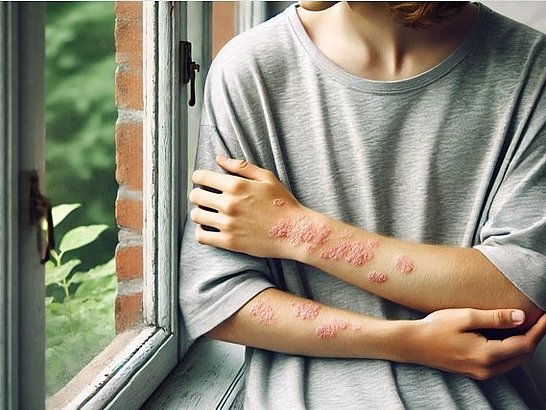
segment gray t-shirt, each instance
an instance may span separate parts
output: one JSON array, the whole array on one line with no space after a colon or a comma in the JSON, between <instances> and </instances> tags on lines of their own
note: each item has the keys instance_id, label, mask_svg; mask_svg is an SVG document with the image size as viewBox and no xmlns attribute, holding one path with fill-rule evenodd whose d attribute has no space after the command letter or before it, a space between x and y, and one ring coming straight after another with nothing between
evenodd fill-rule
<instances>
[{"instance_id":1,"label":"gray t-shirt","mask_svg":"<svg viewBox=\"0 0 546 410\"><path fill-rule=\"evenodd\" d=\"M441 63L421 75L402 81L370 81L348 74L325 57L308 38L293 5L277 17L233 39L216 58L208 74L196 168L219 170L213 159L219 153L248 160L273 171L305 206L356 226L385 235L414 241L468 247L475 246L536 304L546 311L546 36L500 15L482 5L475 25L464 43ZM288 355L256 349L247 349L246 407L251 408L468 408L515 408L543 406L524 368L483 382L425 367L379 360L323 359ZM181 259L180 301L186 329L191 337L198 337L222 322L263 289L274 286L325 304L387 319L422 318L423 314L375 296L312 267L290 261L257 258L197 244L194 239L195 225L188 219L183 239Z\"/></svg>"}]
</instances>

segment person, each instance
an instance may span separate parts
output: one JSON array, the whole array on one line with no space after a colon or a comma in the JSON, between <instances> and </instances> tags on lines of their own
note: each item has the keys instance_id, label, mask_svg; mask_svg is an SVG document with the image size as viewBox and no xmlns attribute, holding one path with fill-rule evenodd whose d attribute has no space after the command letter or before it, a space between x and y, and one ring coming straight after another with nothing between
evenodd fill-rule
<instances>
[{"instance_id":1,"label":"person","mask_svg":"<svg viewBox=\"0 0 546 410\"><path fill-rule=\"evenodd\" d=\"M191 199L195 206L185 228L181 251L180 304L186 330L192 339L204 335L246 346L245 408L544 408L544 404L524 366L546 331L546 96L546 36L475 3L414 3L340 2L313 10L317 2L299 2L272 19L236 37L218 54L208 74Z\"/></svg>"}]
</instances>

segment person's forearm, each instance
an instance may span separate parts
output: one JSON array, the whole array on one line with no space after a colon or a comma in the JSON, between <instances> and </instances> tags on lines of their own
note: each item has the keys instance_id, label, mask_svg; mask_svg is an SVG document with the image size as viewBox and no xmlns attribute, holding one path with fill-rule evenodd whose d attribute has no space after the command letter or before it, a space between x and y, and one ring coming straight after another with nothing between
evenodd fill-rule
<instances>
[{"instance_id":1,"label":"person's forearm","mask_svg":"<svg viewBox=\"0 0 546 410\"><path fill-rule=\"evenodd\" d=\"M484 379L507 371L523 363L528 359L546 331L546 314L526 334L503 340L489 340L475 331L479 329L503 329L517 327L523 320L523 312L509 309L498 310L450 309L435 312L420 320L389 320L375 319L362 314L326 306L310 300L297 297L274 288L270 288L258 294L238 311L208 333L209 337L230 342L286 354L330 358L381 359L398 362L419 364L480 379Z\"/></svg>"},{"instance_id":2,"label":"person's forearm","mask_svg":"<svg viewBox=\"0 0 546 410\"><path fill-rule=\"evenodd\" d=\"M297 297L270 287L255 297L234 315L209 333L212 338L278 352L290 354L320 357L349 358L368 358L398 360L397 343L403 343L403 335L407 333L407 328L413 327L414 323L410 321L389 321L376 319L360 314L323 305L313 301ZM385 343L388 339L393 343Z\"/></svg>"},{"instance_id":3,"label":"person's forearm","mask_svg":"<svg viewBox=\"0 0 546 410\"><path fill-rule=\"evenodd\" d=\"M326 238L313 244L302 243L301 246L291 246L289 238L276 237L276 241L287 242L282 251L287 253L286 257L314 266L339 278L380 296L411 308L426 312L447 308L466 307L482 309L509 308L518 308L527 312L528 321L535 321L542 312L532 303L493 265L477 250L470 248L462 248L421 244L385 237L339 222L319 213L304 208L294 214L293 221L304 220L310 229L319 229L324 226L328 234Z\"/></svg>"},{"instance_id":4,"label":"person's forearm","mask_svg":"<svg viewBox=\"0 0 546 410\"><path fill-rule=\"evenodd\" d=\"M193 181L198 185L215 188L215 192L197 188L190 193L190 199L199 207L192 210L191 217L197 223L196 238L201 243L258 256L292 259L314 266L339 278L380 296L411 308L427 312L445 308L464 307L483 309L518 308L526 311L528 322L533 323L542 312L478 251L473 249L419 244L381 236L340 222L304 207L286 189L272 173L247 162L219 157L217 162L227 171L240 176L218 174L210 171L195 171ZM213 226L216 230L203 229L203 226Z\"/></svg>"}]
</instances>

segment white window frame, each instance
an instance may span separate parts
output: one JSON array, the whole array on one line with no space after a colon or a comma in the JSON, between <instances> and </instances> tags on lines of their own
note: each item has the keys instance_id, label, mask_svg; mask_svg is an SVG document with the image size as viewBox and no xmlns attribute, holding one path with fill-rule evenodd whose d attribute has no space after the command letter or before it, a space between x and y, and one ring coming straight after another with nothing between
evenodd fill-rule
<instances>
[{"instance_id":1,"label":"white window frame","mask_svg":"<svg viewBox=\"0 0 546 410\"><path fill-rule=\"evenodd\" d=\"M145 135L144 196L145 203L144 232L145 277L144 282L144 326L116 337L114 343L122 346L105 362L105 367L82 389L62 403L62 408L139 408L148 398L176 364L179 354L178 310L177 295L179 241L182 221L180 215L186 201L186 144L180 142L187 126L187 105L178 102L187 97L178 80L178 44L186 29L186 3L162 2L145 2L143 6L144 22ZM0 166L0 317L0 407L9 409L24 408L40 409L45 407L45 357L44 270L37 252L35 227L24 225L25 198L19 199L19 192L26 192L19 182L21 170L36 170L43 176L44 110L44 4L8 2L0 4Z\"/></svg>"},{"instance_id":2,"label":"white window frame","mask_svg":"<svg viewBox=\"0 0 546 410\"><path fill-rule=\"evenodd\" d=\"M144 167L143 202L144 207L143 238L144 270L143 318L146 326L125 350L131 354L109 364L109 368L118 370L105 382L100 382L100 389L93 392L84 405L83 409L110 408L139 408L148 398L177 363L179 344L177 291L179 242L181 225L180 210L185 202L181 200L181 194L185 199L185 144L180 143L187 120L187 107L178 102L185 97L185 90L179 88L179 43L186 30L186 4L170 2L143 2L143 57L144 105L143 134Z\"/></svg>"},{"instance_id":3,"label":"white window frame","mask_svg":"<svg viewBox=\"0 0 546 410\"><path fill-rule=\"evenodd\" d=\"M36 172L39 177L43 177L43 131L44 117L43 108L39 102L43 99L44 76L43 67L43 50L44 38L40 28L43 23L43 4L0 3L0 213L0 407L9 409L24 408L39 408L44 404L45 384L40 372L44 369L44 304L45 288L43 284L44 270L39 261L36 226L30 223L29 213L30 191L28 181L28 172ZM34 60L37 64L25 64Z\"/></svg>"},{"instance_id":4,"label":"white window frame","mask_svg":"<svg viewBox=\"0 0 546 410\"><path fill-rule=\"evenodd\" d=\"M104 361L105 368L84 387L62 404L62 408L138 408L144 404L189 348L179 328L178 281L180 235L186 212L188 169L192 164L204 81L210 60L210 3L143 2L144 154L144 201L143 246L144 257L143 304L144 325L116 338L119 348ZM44 7L33 4L1 3L0 8L0 97L0 159L3 165L0 169L0 296L4 302L0 304L0 407L5 408L45 408L45 363L44 352L45 328L43 270L35 255L26 254L19 240L27 235L34 246L35 238L19 226L19 171L25 167L43 172L43 152L44 126L43 113ZM203 392L202 397L219 408L228 408L236 397L243 380L243 348L201 338L185 357L180 366L185 392ZM186 87L179 80L179 41L185 38L192 40L194 58L201 66L196 88L198 105L188 111ZM215 388L203 390L202 381L216 373ZM264 7L254 0L242 8ZM250 19L245 24L249 27L256 23L254 9ZM29 84L36 90L30 95L22 88ZM192 27L187 26L188 20L197 24ZM19 121L31 117L35 121ZM176 396L185 397L182 390Z\"/></svg>"}]
</instances>

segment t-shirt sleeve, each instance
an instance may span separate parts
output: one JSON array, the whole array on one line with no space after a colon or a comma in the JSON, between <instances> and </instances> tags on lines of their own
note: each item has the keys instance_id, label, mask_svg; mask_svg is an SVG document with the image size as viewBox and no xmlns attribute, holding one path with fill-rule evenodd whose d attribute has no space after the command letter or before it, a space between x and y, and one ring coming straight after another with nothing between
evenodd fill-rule
<instances>
[{"instance_id":1,"label":"t-shirt sleeve","mask_svg":"<svg viewBox=\"0 0 546 410\"><path fill-rule=\"evenodd\" d=\"M536 305L546 312L546 103L545 98L540 98L538 106L534 106L534 113L521 130L523 136L512 158L506 173L492 201L487 219L481 230L480 237L480 244L474 247L480 251L520 290Z\"/></svg>"},{"instance_id":2,"label":"t-shirt sleeve","mask_svg":"<svg viewBox=\"0 0 546 410\"><path fill-rule=\"evenodd\" d=\"M196 224L187 216L181 246L179 293L179 301L185 326L190 338L194 339L209 331L232 315L257 294L267 288L274 286L271 274L270 261L197 243L195 239ZM217 63L216 67L212 67L207 80L196 158L195 168L223 172L215 162L216 155L221 154L234 158L245 158L252 161L240 142L245 132L240 120L246 113L238 112L241 100L240 90L232 88L236 82L230 82L223 77L222 63Z\"/></svg>"}]
</instances>

